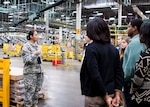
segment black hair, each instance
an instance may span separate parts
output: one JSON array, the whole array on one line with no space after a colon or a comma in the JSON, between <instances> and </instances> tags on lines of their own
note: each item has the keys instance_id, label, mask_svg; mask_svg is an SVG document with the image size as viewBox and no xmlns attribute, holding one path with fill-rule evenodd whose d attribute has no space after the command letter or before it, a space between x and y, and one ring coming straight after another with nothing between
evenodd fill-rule
<instances>
[{"instance_id":1,"label":"black hair","mask_svg":"<svg viewBox=\"0 0 150 107\"><path fill-rule=\"evenodd\" d=\"M105 21L101 18L95 18L91 20L90 20L87 25L86 32L87 32L87 36L92 40L97 42L106 43L110 43L110 33L109 28Z\"/></svg>"},{"instance_id":2,"label":"black hair","mask_svg":"<svg viewBox=\"0 0 150 107\"><path fill-rule=\"evenodd\" d=\"M33 30L29 31L29 32L27 36L27 40L30 40L31 39L30 36L33 36L35 31L36 30Z\"/></svg>"},{"instance_id":3,"label":"black hair","mask_svg":"<svg viewBox=\"0 0 150 107\"><path fill-rule=\"evenodd\" d=\"M131 24L133 27L136 26L138 31L139 32L140 32L140 28L143 22L141 19L133 19L131 22Z\"/></svg>"},{"instance_id":4,"label":"black hair","mask_svg":"<svg viewBox=\"0 0 150 107\"><path fill-rule=\"evenodd\" d=\"M140 32L140 42L146 44L147 47L150 47L150 22L145 22L141 25Z\"/></svg>"}]
</instances>

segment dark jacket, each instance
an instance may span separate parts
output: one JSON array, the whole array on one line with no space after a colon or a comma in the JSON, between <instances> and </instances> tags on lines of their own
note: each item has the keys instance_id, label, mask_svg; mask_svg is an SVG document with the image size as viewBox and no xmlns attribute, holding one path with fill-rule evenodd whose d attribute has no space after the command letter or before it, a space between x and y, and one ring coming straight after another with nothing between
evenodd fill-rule
<instances>
[{"instance_id":1,"label":"dark jacket","mask_svg":"<svg viewBox=\"0 0 150 107\"><path fill-rule=\"evenodd\" d=\"M103 96L107 93L109 94L113 94L115 90L116 89L121 90L123 85L123 72L120 61L119 53L117 49L111 44L110 43L102 44L94 42L93 42L87 46L85 53L85 55L81 69L80 76L81 83L81 87L82 95L91 96L89 97L99 96Z\"/></svg>"}]
</instances>

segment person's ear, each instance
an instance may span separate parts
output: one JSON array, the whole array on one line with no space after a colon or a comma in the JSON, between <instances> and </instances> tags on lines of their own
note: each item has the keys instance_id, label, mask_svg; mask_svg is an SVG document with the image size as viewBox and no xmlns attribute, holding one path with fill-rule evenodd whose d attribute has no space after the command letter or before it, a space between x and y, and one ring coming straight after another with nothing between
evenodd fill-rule
<instances>
[{"instance_id":1,"label":"person's ear","mask_svg":"<svg viewBox=\"0 0 150 107\"><path fill-rule=\"evenodd\" d=\"M134 28L134 31L137 31L137 29L138 31L137 26L132 27Z\"/></svg>"},{"instance_id":2,"label":"person's ear","mask_svg":"<svg viewBox=\"0 0 150 107\"><path fill-rule=\"evenodd\" d=\"M34 38L32 37L34 36L30 35L30 39Z\"/></svg>"}]
</instances>

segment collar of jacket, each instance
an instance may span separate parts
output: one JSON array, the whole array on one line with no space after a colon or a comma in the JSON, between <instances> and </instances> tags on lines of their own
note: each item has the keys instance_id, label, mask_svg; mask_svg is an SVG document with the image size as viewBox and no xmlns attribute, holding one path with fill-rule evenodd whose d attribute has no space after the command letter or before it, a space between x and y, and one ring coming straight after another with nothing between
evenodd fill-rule
<instances>
[{"instance_id":1,"label":"collar of jacket","mask_svg":"<svg viewBox=\"0 0 150 107\"><path fill-rule=\"evenodd\" d=\"M135 35L135 36L131 38L131 41L137 38L139 38L139 34Z\"/></svg>"}]
</instances>

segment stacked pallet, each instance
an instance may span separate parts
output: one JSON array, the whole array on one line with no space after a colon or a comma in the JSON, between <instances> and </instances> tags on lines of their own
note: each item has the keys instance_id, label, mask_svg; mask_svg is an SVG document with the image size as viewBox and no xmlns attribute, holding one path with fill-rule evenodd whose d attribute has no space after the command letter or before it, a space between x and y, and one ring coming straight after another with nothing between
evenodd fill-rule
<instances>
[{"instance_id":1,"label":"stacked pallet","mask_svg":"<svg viewBox=\"0 0 150 107\"><path fill-rule=\"evenodd\" d=\"M24 98L24 94L25 92L24 87L23 80L19 80L17 81L11 80L10 83L10 93L11 91L10 95L10 99L16 102L22 102Z\"/></svg>"},{"instance_id":2,"label":"stacked pallet","mask_svg":"<svg viewBox=\"0 0 150 107\"><path fill-rule=\"evenodd\" d=\"M24 102L25 92L23 80L23 70L24 69L20 68L11 67L10 78L10 100L12 105L15 105L15 107L22 107L22 106ZM46 94L47 90L46 82L47 80L47 76L44 76L45 79L44 80L42 88L40 92L39 93L39 98L42 99L46 99L47 97L46 98L47 92Z\"/></svg>"},{"instance_id":3,"label":"stacked pallet","mask_svg":"<svg viewBox=\"0 0 150 107\"><path fill-rule=\"evenodd\" d=\"M20 68L11 67L10 78L10 99L11 105L15 105L17 107L21 107L23 105L24 95L25 90L24 90L23 75L23 70L24 69Z\"/></svg>"}]
</instances>

